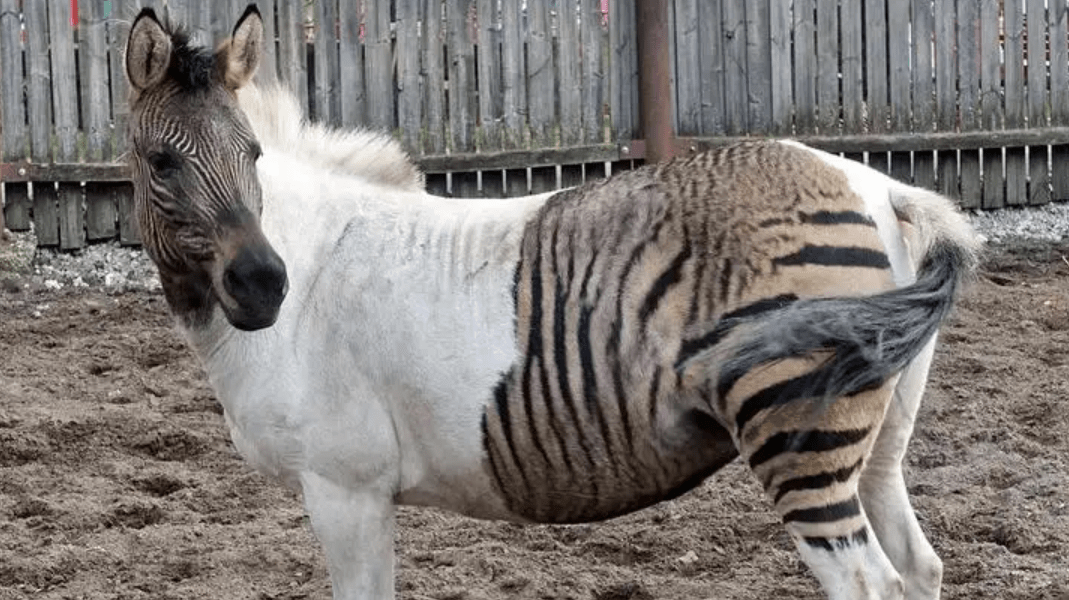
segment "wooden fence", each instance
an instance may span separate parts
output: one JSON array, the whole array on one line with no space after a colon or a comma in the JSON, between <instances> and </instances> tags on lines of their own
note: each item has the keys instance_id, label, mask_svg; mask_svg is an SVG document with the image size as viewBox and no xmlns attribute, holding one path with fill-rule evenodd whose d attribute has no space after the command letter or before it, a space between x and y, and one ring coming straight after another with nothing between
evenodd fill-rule
<instances>
[{"instance_id":1,"label":"wooden fence","mask_svg":"<svg viewBox=\"0 0 1069 600\"><path fill-rule=\"evenodd\" d=\"M743 137L791 137L866 162L897 177L951 194L967 207L994 208L1069 199L1069 0L672 0L670 10L671 107L680 149L686 152ZM342 126L362 125L391 131L424 167L433 193L505 197L571 185L643 162L640 128L634 0L260 0L269 42L262 75L277 77L297 91L310 117ZM123 152L128 111L121 53L130 22L143 2L0 0L0 158L8 228L27 229L33 222L40 244L72 249L97 240L137 241ZM210 44L227 35L245 0L158 0L152 3L163 16L188 25L197 40Z\"/></svg>"}]
</instances>

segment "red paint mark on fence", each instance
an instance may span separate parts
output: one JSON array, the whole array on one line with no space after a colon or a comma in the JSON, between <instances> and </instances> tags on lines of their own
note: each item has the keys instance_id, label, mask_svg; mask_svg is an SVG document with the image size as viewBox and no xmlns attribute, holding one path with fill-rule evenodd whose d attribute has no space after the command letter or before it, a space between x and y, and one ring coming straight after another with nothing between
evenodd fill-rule
<instances>
[{"instance_id":1,"label":"red paint mark on fence","mask_svg":"<svg viewBox=\"0 0 1069 600\"><path fill-rule=\"evenodd\" d=\"M78 0L70 0L71 12L71 26L77 28L79 20L78 5Z\"/></svg>"}]
</instances>

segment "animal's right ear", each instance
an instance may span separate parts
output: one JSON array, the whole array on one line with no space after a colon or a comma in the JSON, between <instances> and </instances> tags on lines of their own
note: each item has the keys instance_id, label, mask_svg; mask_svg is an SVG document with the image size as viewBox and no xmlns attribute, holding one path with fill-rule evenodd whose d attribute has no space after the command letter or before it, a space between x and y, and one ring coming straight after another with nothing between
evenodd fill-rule
<instances>
[{"instance_id":1,"label":"animal's right ear","mask_svg":"<svg viewBox=\"0 0 1069 600\"><path fill-rule=\"evenodd\" d=\"M132 25L126 49L126 69L129 80L134 89L140 92L160 82L166 74L172 58L172 44L171 37L159 22L153 8L143 8Z\"/></svg>"}]
</instances>

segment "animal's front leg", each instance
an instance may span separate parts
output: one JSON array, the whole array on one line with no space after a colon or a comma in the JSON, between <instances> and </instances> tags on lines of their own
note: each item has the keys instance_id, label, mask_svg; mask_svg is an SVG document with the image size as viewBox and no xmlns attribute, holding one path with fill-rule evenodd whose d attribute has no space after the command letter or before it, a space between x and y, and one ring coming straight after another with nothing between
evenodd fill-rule
<instances>
[{"instance_id":1,"label":"animal's front leg","mask_svg":"<svg viewBox=\"0 0 1069 600\"><path fill-rule=\"evenodd\" d=\"M391 494L387 490L370 488L361 490L348 489L316 474L306 473L301 476L305 506L310 515L313 529L326 554L335 600L392 600L394 596L394 506Z\"/></svg>"}]
</instances>

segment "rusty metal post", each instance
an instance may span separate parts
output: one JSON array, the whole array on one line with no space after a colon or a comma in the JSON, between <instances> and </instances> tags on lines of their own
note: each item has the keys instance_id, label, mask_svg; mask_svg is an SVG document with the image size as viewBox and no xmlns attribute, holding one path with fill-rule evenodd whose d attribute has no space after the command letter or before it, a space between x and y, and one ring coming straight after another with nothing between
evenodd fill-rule
<instances>
[{"instance_id":1,"label":"rusty metal post","mask_svg":"<svg viewBox=\"0 0 1069 600\"><path fill-rule=\"evenodd\" d=\"M672 120L668 26L668 0L636 0L636 14L639 96L639 122L641 133L645 140L645 158L647 163L655 163L672 157L675 153L675 139Z\"/></svg>"}]
</instances>

